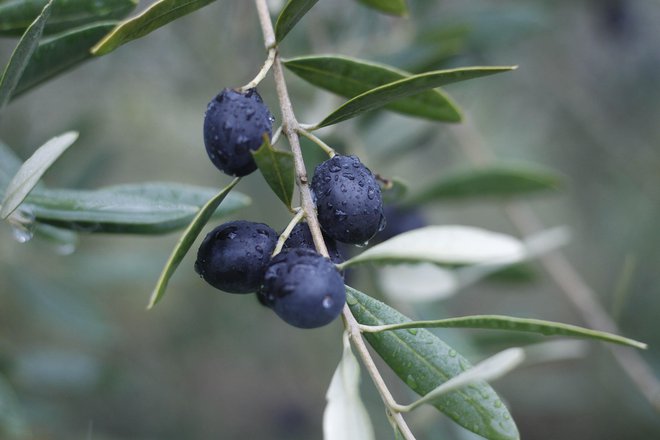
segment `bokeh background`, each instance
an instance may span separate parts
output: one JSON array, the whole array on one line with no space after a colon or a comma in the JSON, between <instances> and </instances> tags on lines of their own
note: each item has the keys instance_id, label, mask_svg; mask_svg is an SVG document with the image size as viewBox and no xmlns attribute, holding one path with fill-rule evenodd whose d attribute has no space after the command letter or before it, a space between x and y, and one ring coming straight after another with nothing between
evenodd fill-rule
<instances>
[{"instance_id":1,"label":"bokeh background","mask_svg":"<svg viewBox=\"0 0 660 440\"><path fill-rule=\"evenodd\" d=\"M447 170L471 165L462 142L478 142L502 160L533 162L553 168L564 176L562 189L526 201L547 226L568 225L573 239L563 250L626 335L650 343L642 358L660 375L660 233L660 3L653 0L508 1L410 0L410 18L384 17L350 0L321 1L288 37L281 49L284 56L334 52L385 62L413 72L476 64L519 64L518 71L446 87L468 115L461 128L380 113L339 125L321 135L340 151L359 154L372 171L408 180L412 192ZM341 323L307 332L287 326L250 296L221 294L205 284L192 270L194 251L184 261L161 304L147 313L147 299L178 234L159 236L84 235L70 255L45 240L16 243L9 225L0 225L0 438L73 439L320 439L324 395L341 353ZM50 170L44 179L52 186L82 188L153 180L221 187L230 181L210 164L203 147L201 126L206 103L222 88L244 84L255 74L265 57L253 2L222 0L38 88L12 103L0 117L0 137L24 159L50 137L75 128L82 137ZM521 369L494 384L507 403L525 439L660 439L660 416L638 392L603 345L591 342L581 358ZM484 281L451 298L419 308L403 304L407 312L428 318L494 312L584 324L582 317L537 264L532 264L534 276L518 280ZM429 205L422 211L429 223L471 225L516 234L499 203L478 201ZM256 173L241 181L238 190L252 196L254 203L234 217L266 222L282 230L289 215ZM315 122L342 100L318 91L291 75L289 82L297 115L302 122ZM438 332L476 362L502 346L526 342L488 332ZM449 422L441 414L424 410L408 418L419 439L470 439L475 437ZM392 437L375 390L365 377L362 389L380 440ZM372 271L351 274L353 285L377 296ZM271 76L259 88L267 104L278 108ZM413 398L389 371L385 376L402 402ZM16 40L1 39L0 62L5 64ZM304 145L310 167L322 158L312 145Z\"/></svg>"}]
</instances>

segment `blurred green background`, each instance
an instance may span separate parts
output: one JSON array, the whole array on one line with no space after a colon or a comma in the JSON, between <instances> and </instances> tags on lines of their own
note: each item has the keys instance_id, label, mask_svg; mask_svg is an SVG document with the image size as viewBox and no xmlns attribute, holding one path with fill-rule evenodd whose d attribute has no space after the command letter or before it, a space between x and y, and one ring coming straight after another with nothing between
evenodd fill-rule
<instances>
[{"instance_id":1,"label":"blurred green background","mask_svg":"<svg viewBox=\"0 0 660 440\"><path fill-rule=\"evenodd\" d=\"M385 17L349 0L319 2L288 37L281 49L284 56L334 52L385 62L413 72L476 64L519 64L515 72L446 87L468 115L463 129L381 113L341 124L320 135L340 151L355 153L377 174L403 177L414 191L450 168L470 165L459 138L480 139L498 158L544 164L566 176L562 190L528 200L546 226L569 225L574 237L564 251L627 335L650 344L643 357L660 376L660 291L658 283L660 257L660 3L653 0L511 1L409 0L410 18ZM144 306L178 234L159 236L82 235L76 251L69 255L44 240L16 243L9 226L1 224L0 239L0 438L85 439L320 439L324 395L341 353L341 323L308 332L289 327L250 296L219 294L193 273L194 251L184 260L161 304L148 313ZM203 146L201 125L206 104L222 88L243 85L258 71L265 54L253 2L221 0L105 57L94 60L16 100L1 114L0 137L24 159L49 138L68 130L80 130L81 138L49 171L45 180L52 186L83 188L155 180L221 187L230 181L210 164ZM522 369L494 384L508 404L524 439L660 439L660 415L643 399L603 345L591 342L583 358ZM404 310L427 318L487 313L534 317L585 325L584 321L536 263L533 281L482 282L439 304ZM430 223L472 225L515 234L500 204L489 202L431 204L423 211ZM290 216L256 172L243 180L237 189L253 197L254 204L234 217L264 222L281 231ZM314 123L342 100L288 76L297 118ZM518 344L487 332L438 332L475 362L506 344ZM475 438L431 410L408 417L419 439L468 439ZM392 436L373 385L364 377L363 392L380 440ZM260 92L280 121L271 76L260 87ZM396 396L405 402L412 398L401 383L382 366ZM352 274L352 283L369 293L372 287L369 270ZM0 62L4 64L17 41L0 38ZM306 145L309 166L323 159L311 145Z\"/></svg>"}]
</instances>

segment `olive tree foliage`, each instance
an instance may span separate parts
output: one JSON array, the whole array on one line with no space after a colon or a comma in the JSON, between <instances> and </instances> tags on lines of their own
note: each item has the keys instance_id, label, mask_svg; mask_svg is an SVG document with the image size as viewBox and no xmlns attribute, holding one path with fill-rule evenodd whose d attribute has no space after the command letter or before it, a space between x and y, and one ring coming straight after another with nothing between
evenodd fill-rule
<instances>
[{"instance_id":1,"label":"olive tree foliage","mask_svg":"<svg viewBox=\"0 0 660 440\"><path fill-rule=\"evenodd\" d=\"M325 440L374 439L372 424L358 392L361 375L374 382L396 439L414 439L414 427L407 425L406 416L424 404L433 407L469 431L491 440L519 439L516 423L490 382L526 362L540 361L528 347L511 347L474 365L434 333L433 328L465 328L508 331L599 340L643 349L645 344L617 335L550 321L498 315L477 315L416 322L368 292L345 286L346 305L336 325L343 325L343 351L328 390L323 432ZM337 54L310 54L288 58L285 39L308 14L314 14L315 0L289 0L278 10L269 10L265 0L254 1L264 44L264 63L258 75L235 87L237 91L274 86L264 80L271 71L279 99L274 133L252 154L265 185L291 214L291 222L280 238L276 253L297 223L306 219L318 254L328 256L303 160L300 139L305 138L332 158L336 151L320 133L354 118L370 115L373 111L389 111L442 124L460 124L463 116L458 103L441 87L461 81L488 81L487 75L511 74L517 66L470 66L410 73L395 66ZM12 228L18 241L53 240L66 246L85 234L163 234L183 230L159 277L154 273L155 286L147 302L149 310L165 300L169 281L209 221L235 213L250 204L250 196L239 192L241 177L234 178L222 189L176 183L148 182L116 185L90 190L48 187L40 180L46 171L76 141L78 134L74 131L54 135L23 162L9 147L0 141L0 217ZM109 54L167 24L211 4L214 0L158 0L135 16L135 0L62 1L0 0L0 36L15 39L16 46L0 77L0 112L15 98L86 61ZM397 300L427 301L442 298L495 272L518 266L566 242L564 231L553 229L532 237L518 237L484 229L457 225L425 225L382 240L368 247L356 247L350 259L336 263L337 270L378 270L384 293ZM386 204L413 210L449 199L512 198L558 189L558 173L533 165L496 163L441 175L424 188L409 192L403 179L381 175L374 168ZM292 75L346 100L318 121L300 124L288 93L287 80ZM408 404L395 401L367 345L420 397ZM371 7L374 13L407 16L406 0L360 0L350 7Z\"/></svg>"}]
</instances>

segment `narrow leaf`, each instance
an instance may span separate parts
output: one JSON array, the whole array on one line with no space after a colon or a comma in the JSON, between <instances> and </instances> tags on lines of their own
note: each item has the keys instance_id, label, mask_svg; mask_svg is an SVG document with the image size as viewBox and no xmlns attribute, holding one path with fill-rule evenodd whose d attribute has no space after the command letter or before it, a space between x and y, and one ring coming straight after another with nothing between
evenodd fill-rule
<instances>
[{"instance_id":1,"label":"narrow leaf","mask_svg":"<svg viewBox=\"0 0 660 440\"><path fill-rule=\"evenodd\" d=\"M307 56L285 60L284 65L294 73L303 79L316 86L345 97L352 98L376 88L411 77L412 74L389 66L343 56L329 55ZM447 122L456 122L461 120L461 115L457 106L445 92L431 89L395 101L385 105L385 109L412 116Z\"/></svg>"},{"instance_id":2,"label":"narrow leaf","mask_svg":"<svg viewBox=\"0 0 660 440\"><path fill-rule=\"evenodd\" d=\"M92 49L92 54L96 56L104 55L116 49L122 45L145 36L157 29L181 17L191 13L215 1L216 0L159 0L154 3L139 15L123 22L118 26Z\"/></svg>"},{"instance_id":3,"label":"narrow leaf","mask_svg":"<svg viewBox=\"0 0 660 440\"><path fill-rule=\"evenodd\" d=\"M326 395L327 403L323 418L323 424L324 440L374 440L373 428L369 416L359 395L360 371L359 364L351 349L348 335L345 331L343 339L343 353L342 358L333 376Z\"/></svg>"},{"instance_id":4,"label":"narrow leaf","mask_svg":"<svg viewBox=\"0 0 660 440\"><path fill-rule=\"evenodd\" d=\"M383 326L367 330L368 331L381 331L408 328L467 328L490 329L536 333L548 336L566 336L600 340L642 349L647 349L647 344L620 336L605 332L592 330L573 325L543 320L497 315L474 315L469 316L429 321L418 321L401 324Z\"/></svg>"},{"instance_id":5,"label":"narrow leaf","mask_svg":"<svg viewBox=\"0 0 660 440\"><path fill-rule=\"evenodd\" d=\"M0 79L0 110L7 104L25 69L33 53L37 47L47 21L50 15L51 11L52 0L48 2L39 15L29 26L24 33L11 56L7 65Z\"/></svg>"},{"instance_id":6,"label":"narrow leaf","mask_svg":"<svg viewBox=\"0 0 660 440\"><path fill-rule=\"evenodd\" d=\"M430 226L413 230L394 237L367 250L343 263L342 268L361 263L388 264L406 262L428 262L440 264L510 264L519 261L525 257L526 251L524 244L514 237L473 227L472 226Z\"/></svg>"},{"instance_id":7,"label":"narrow leaf","mask_svg":"<svg viewBox=\"0 0 660 440\"><path fill-rule=\"evenodd\" d=\"M363 4L373 9L387 14L399 16L408 16L408 9L405 0L358 0L358 2Z\"/></svg>"},{"instance_id":8,"label":"narrow leaf","mask_svg":"<svg viewBox=\"0 0 660 440\"><path fill-rule=\"evenodd\" d=\"M107 233L160 234L171 232L186 227L206 201L215 195L215 191L210 188L177 184L147 183L103 188L96 190L68 190L46 189L30 195L24 203L25 209L31 213L37 221L68 229L82 232ZM213 215L218 217L225 216L246 206L251 202L248 197L239 193L232 193Z\"/></svg>"},{"instance_id":9,"label":"narrow leaf","mask_svg":"<svg viewBox=\"0 0 660 440\"><path fill-rule=\"evenodd\" d=\"M53 34L89 24L106 20L119 20L129 14L137 5L138 0L57 0L53 2L52 11L44 30L44 34ZM8 1L0 1L0 36L20 36L35 19L46 4L48 0L10 0Z\"/></svg>"},{"instance_id":10,"label":"narrow leaf","mask_svg":"<svg viewBox=\"0 0 660 440\"><path fill-rule=\"evenodd\" d=\"M525 359L525 353L523 349L516 347L507 349L494 355L479 363L462 373L454 377L443 383L420 399L410 405L407 405L407 409L411 410L423 404L433 404L441 396L450 392L481 381L491 381L500 378L514 369L522 363Z\"/></svg>"},{"instance_id":11,"label":"narrow leaf","mask_svg":"<svg viewBox=\"0 0 660 440\"><path fill-rule=\"evenodd\" d=\"M61 154L73 144L78 137L78 132L69 132L53 138L40 147L21 167L10 182L5 193L0 210L0 218L5 219L19 206L51 165L57 160Z\"/></svg>"},{"instance_id":12,"label":"narrow leaf","mask_svg":"<svg viewBox=\"0 0 660 440\"><path fill-rule=\"evenodd\" d=\"M289 32L297 23L319 0L289 0L282 10L276 21L275 32L277 42L281 42Z\"/></svg>"},{"instance_id":13,"label":"narrow leaf","mask_svg":"<svg viewBox=\"0 0 660 440\"><path fill-rule=\"evenodd\" d=\"M250 151L262 175L275 194L287 207L291 207L293 195L295 179L295 174L293 154L289 152L280 151L273 148L267 136L264 136L264 142L260 148L255 151Z\"/></svg>"},{"instance_id":14,"label":"narrow leaf","mask_svg":"<svg viewBox=\"0 0 660 440\"><path fill-rule=\"evenodd\" d=\"M470 368L469 362L435 335L424 329L410 329L376 333L365 333L365 337L379 355L412 390L423 396L435 389L440 385ZM501 402L494 390L486 383L479 382L468 387L456 390L440 397L433 403L436 408L467 429L490 440L519 440L519 433L507 409ZM379 325L409 322L408 318L385 304L347 286L347 303L358 322L364 325Z\"/></svg>"},{"instance_id":15,"label":"narrow leaf","mask_svg":"<svg viewBox=\"0 0 660 440\"><path fill-rule=\"evenodd\" d=\"M412 198L409 204L422 204L432 201L451 199L461 199L495 197L507 197L557 189L560 185L560 178L556 173L538 166L501 164L484 168L458 171L444 175L441 179L433 183Z\"/></svg>"},{"instance_id":16,"label":"narrow leaf","mask_svg":"<svg viewBox=\"0 0 660 440\"><path fill-rule=\"evenodd\" d=\"M162 299L170 279L203 228L226 197L235 186L239 182L240 178L235 178L231 183L210 200L199 210L186 229L175 246L168 259L153 291L147 308L150 309L158 302Z\"/></svg>"},{"instance_id":17,"label":"narrow leaf","mask_svg":"<svg viewBox=\"0 0 660 440\"><path fill-rule=\"evenodd\" d=\"M353 118L362 114L382 107L392 102L432 89L452 83L508 71L515 69L515 66L505 66L503 67L472 67L435 71L412 76L372 89L349 100L333 112L317 125L318 128L335 124Z\"/></svg>"},{"instance_id":18,"label":"narrow leaf","mask_svg":"<svg viewBox=\"0 0 660 440\"><path fill-rule=\"evenodd\" d=\"M116 22L103 22L84 26L50 38L42 41L37 48L25 69L21 78L12 95L12 99L34 87L57 76L83 62L91 57L90 48L112 29L116 26Z\"/></svg>"}]
</instances>

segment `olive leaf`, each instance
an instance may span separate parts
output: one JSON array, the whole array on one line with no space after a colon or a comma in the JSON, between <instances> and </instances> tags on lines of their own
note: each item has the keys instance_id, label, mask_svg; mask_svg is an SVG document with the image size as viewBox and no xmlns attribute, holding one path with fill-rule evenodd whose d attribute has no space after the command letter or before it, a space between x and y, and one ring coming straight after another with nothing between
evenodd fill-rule
<instances>
[{"instance_id":1,"label":"olive leaf","mask_svg":"<svg viewBox=\"0 0 660 440\"><path fill-rule=\"evenodd\" d=\"M449 172L412 197L408 204L424 204L430 201L475 198L498 197L509 197L557 189L561 185L561 180L557 173L536 165L512 164L495 164L487 167Z\"/></svg>"},{"instance_id":2,"label":"olive leaf","mask_svg":"<svg viewBox=\"0 0 660 440\"><path fill-rule=\"evenodd\" d=\"M293 58L284 60L284 65L295 74L311 84L342 96L352 98L381 86L408 78L411 74L393 67L364 60L338 55L315 55ZM460 121L461 115L457 106L445 92L431 89L419 92L411 96L399 99L386 105L385 109L412 116L440 121L453 122Z\"/></svg>"},{"instance_id":3,"label":"olive leaf","mask_svg":"<svg viewBox=\"0 0 660 440\"><path fill-rule=\"evenodd\" d=\"M343 353L342 358L334 373L328 390L326 394L327 403L323 417L324 440L374 440L374 436L372 424L367 411L360 397L359 385L360 381L360 366L351 349L348 334L344 331L343 342Z\"/></svg>"},{"instance_id":4,"label":"olive leaf","mask_svg":"<svg viewBox=\"0 0 660 440\"><path fill-rule=\"evenodd\" d=\"M5 219L19 206L32 190L46 171L59 157L64 152L75 142L78 137L78 132L68 132L51 139L39 148L35 152L20 168L7 186L0 210L0 218Z\"/></svg>"},{"instance_id":5,"label":"olive leaf","mask_svg":"<svg viewBox=\"0 0 660 440\"><path fill-rule=\"evenodd\" d=\"M267 136L264 136L264 141L259 149L251 153L262 175L277 197L289 208L291 207L293 195L295 179L295 172L293 154L290 152L276 150L271 144Z\"/></svg>"},{"instance_id":6,"label":"olive leaf","mask_svg":"<svg viewBox=\"0 0 660 440\"><path fill-rule=\"evenodd\" d=\"M456 82L472 79L516 69L516 66L497 66L493 67L471 67L451 69L428 72L412 76L377 87L361 94L351 99L338 108L320 122L316 127L319 128L335 124L358 116L364 113L375 110L393 102L439 87Z\"/></svg>"},{"instance_id":7,"label":"olive leaf","mask_svg":"<svg viewBox=\"0 0 660 440\"><path fill-rule=\"evenodd\" d=\"M230 192L241 179L236 177L232 182L211 199L203 206L199 210L186 229L175 246L166 263L153 291L147 308L150 309L158 302L162 299L170 279L202 230L213 214Z\"/></svg>"},{"instance_id":8,"label":"olive leaf","mask_svg":"<svg viewBox=\"0 0 660 440\"><path fill-rule=\"evenodd\" d=\"M289 0L282 10L277 19L275 26L276 41L280 43L289 32L297 23L319 0Z\"/></svg>"},{"instance_id":9,"label":"olive leaf","mask_svg":"<svg viewBox=\"0 0 660 440\"><path fill-rule=\"evenodd\" d=\"M58 0L53 3L51 16L45 26L44 34L54 34L98 22L109 20L119 20L129 14L138 5L138 0ZM0 1L0 36L20 36L37 17L49 0L13 0L11 1Z\"/></svg>"},{"instance_id":10,"label":"olive leaf","mask_svg":"<svg viewBox=\"0 0 660 440\"><path fill-rule=\"evenodd\" d=\"M429 393L440 385L469 369L471 365L465 358L435 335L424 329L408 329L374 333L365 333L364 336L373 348L398 376L414 391L423 396ZM509 412L493 389L486 382L478 382L471 385L440 396L433 401L433 405L463 427L490 440L519 440L519 434ZM364 325L375 325L396 324L410 322L408 318L389 306L347 285L347 303L358 322Z\"/></svg>"},{"instance_id":11,"label":"olive leaf","mask_svg":"<svg viewBox=\"0 0 660 440\"><path fill-rule=\"evenodd\" d=\"M157 29L179 18L195 11L215 1L216 0L159 0L152 4L147 9L137 16L129 19L121 23L109 34L91 49L93 55L97 56L104 55L131 41L138 39L147 35Z\"/></svg>"},{"instance_id":12,"label":"olive leaf","mask_svg":"<svg viewBox=\"0 0 660 440\"><path fill-rule=\"evenodd\" d=\"M439 264L509 264L519 261L525 257L527 253L523 242L512 236L467 226L447 225L443 226L429 226L417 229L398 235L370 248L341 264L342 268L364 263L380 264L429 262Z\"/></svg>"},{"instance_id":13,"label":"olive leaf","mask_svg":"<svg viewBox=\"0 0 660 440\"><path fill-rule=\"evenodd\" d=\"M47 81L85 61L91 57L90 48L115 27L117 22L102 22L83 26L41 41L32 56L24 71L22 76L11 96L12 99L40 84Z\"/></svg>"},{"instance_id":14,"label":"olive leaf","mask_svg":"<svg viewBox=\"0 0 660 440\"><path fill-rule=\"evenodd\" d=\"M400 329L421 328L463 328L486 329L535 333L547 336L559 336L574 337L598 340L644 349L648 346L644 343L607 332L597 331L573 325L543 320L499 315L474 315L437 320L408 322L390 325L383 325L364 330L368 332L376 332Z\"/></svg>"},{"instance_id":15,"label":"olive leaf","mask_svg":"<svg viewBox=\"0 0 660 440\"><path fill-rule=\"evenodd\" d=\"M75 231L94 233L163 234L186 227L195 216L201 206L216 193L210 188L179 184L153 182L155 183L131 184L100 188L93 190L40 189L29 196L24 203L25 209L33 215L36 221ZM212 214L217 217L225 216L248 205L251 201L247 196L235 192Z\"/></svg>"},{"instance_id":16,"label":"olive leaf","mask_svg":"<svg viewBox=\"0 0 660 440\"><path fill-rule=\"evenodd\" d=\"M24 71L33 53L36 49L43 32L46 23L51 13L52 0L43 7L40 13L28 27L18 43L9 60L0 79L0 110L8 103L13 92L19 82Z\"/></svg>"}]
</instances>

